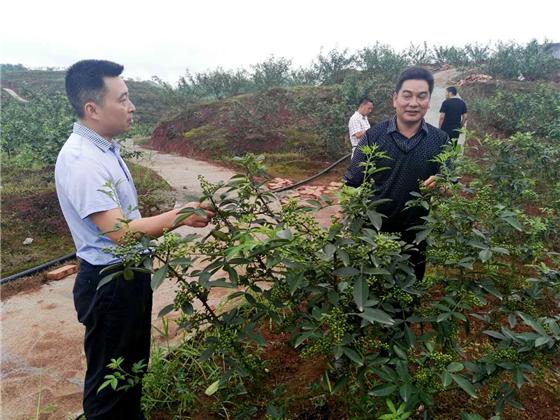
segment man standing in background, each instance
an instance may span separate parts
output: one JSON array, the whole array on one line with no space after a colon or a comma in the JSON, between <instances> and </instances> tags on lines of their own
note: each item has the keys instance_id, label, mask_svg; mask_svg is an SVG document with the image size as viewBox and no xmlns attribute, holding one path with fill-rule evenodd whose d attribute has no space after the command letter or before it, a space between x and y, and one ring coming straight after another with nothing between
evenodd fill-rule
<instances>
[{"instance_id":1,"label":"man standing in background","mask_svg":"<svg viewBox=\"0 0 560 420\"><path fill-rule=\"evenodd\" d=\"M467 107L465 103L461 98L457 97L457 89L454 87L448 87L447 90L446 100L442 104L440 109L439 128L446 132L449 135L450 139L458 139L460 135L459 129L466 127L467 115Z\"/></svg>"},{"instance_id":2,"label":"man standing in background","mask_svg":"<svg viewBox=\"0 0 560 420\"><path fill-rule=\"evenodd\" d=\"M406 203L413 198L411 193L420 191L420 181L427 188L434 188L436 184L436 175L440 169L440 165L432 160L441 152L450 139L445 132L425 122L424 117L428 110L434 86L433 76L428 70L418 67L413 67L404 71L398 79L393 96L393 104L396 116L371 127L359 143L344 179L347 186L358 187L364 182L364 167L362 163L368 159L360 147L367 145L371 146L375 145L388 156L376 163L387 170L377 172L373 177L375 184L375 192L371 200L389 199L376 209L385 216L381 229L384 232L399 233L403 240L415 246L415 250L408 251L418 280L422 280L425 271L426 259L426 240L414 245L416 232L410 228L424 223L423 217L427 215L427 210L421 207L406 208Z\"/></svg>"},{"instance_id":3,"label":"man standing in background","mask_svg":"<svg viewBox=\"0 0 560 420\"><path fill-rule=\"evenodd\" d=\"M366 132L370 127L369 121L367 117L372 112L373 108L373 104L370 98L364 98L360 100L358 108L355 112L351 117L348 124L349 130L349 134L352 147L352 156L354 153L354 151L359 142L364 136Z\"/></svg>"}]
</instances>

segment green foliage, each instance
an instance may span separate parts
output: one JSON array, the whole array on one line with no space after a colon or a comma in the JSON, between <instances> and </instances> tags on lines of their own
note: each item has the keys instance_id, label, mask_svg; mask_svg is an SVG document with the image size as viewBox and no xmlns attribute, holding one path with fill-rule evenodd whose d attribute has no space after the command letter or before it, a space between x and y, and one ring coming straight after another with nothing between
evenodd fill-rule
<instances>
[{"instance_id":1,"label":"green foliage","mask_svg":"<svg viewBox=\"0 0 560 420\"><path fill-rule=\"evenodd\" d=\"M74 120L69 103L61 93L50 94L26 92L23 94L29 102L23 103L12 98L2 103L2 114L0 140L1 150L6 163L11 163L22 166L54 164L60 149L68 137Z\"/></svg>"},{"instance_id":2,"label":"green foliage","mask_svg":"<svg viewBox=\"0 0 560 420\"><path fill-rule=\"evenodd\" d=\"M355 67L355 56L350 53L348 49L341 50L333 49L326 53L321 52L317 57L315 62L312 64L312 68L316 75L319 82L324 85L331 85L341 83L349 72Z\"/></svg>"},{"instance_id":3,"label":"green foliage","mask_svg":"<svg viewBox=\"0 0 560 420\"><path fill-rule=\"evenodd\" d=\"M459 47L451 46L437 46L433 48L433 53L434 61L438 64L447 64L454 65L460 67L466 66L470 63L468 58L464 50Z\"/></svg>"},{"instance_id":4,"label":"green foliage","mask_svg":"<svg viewBox=\"0 0 560 420\"><path fill-rule=\"evenodd\" d=\"M532 132L541 138L560 139L560 90L556 87L546 84L538 84L528 92L519 92L509 89L498 88L495 95L489 96L475 97L471 107L478 115L485 127L496 129L505 134L510 135L516 132Z\"/></svg>"},{"instance_id":5,"label":"green foliage","mask_svg":"<svg viewBox=\"0 0 560 420\"><path fill-rule=\"evenodd\" d=\"M288 86L291 82L290 68L291 64L291 60L282 57L278 58L271 56L265 61L257 64L253 66L254 72L252 77L257 90L264 90L276 87Z\"/></svg>"},{"instance_id":6,"label":"green foliage","mask_svg":"<svg viewBox=\"0 0 560 420\"><path fill-rule=\"evenodd\" d=\"M431 245L428 259L436 271L421 282L416 279L408 257L415 244L407 244L396 234L381 232L383 216L375 210L380 202L371 201L373 174L384 169L375 165L384 154L370 147L363 149L369 159L364 163L365 183L357 188L343 187L340 200L344 215L327 229L321 228L310 214L322 205L313 199L303 206L292 200L280 206L273 194L263 188L263 158L250 155L237 160L247 171L214 185L201 178L203 197L216 211L213 228L203 239L191 234L183 238L168 232L160 243L143 238L135 245L122 250L126 267L149 269L156 260L160 265L152 280L154 289L168 276L178 282L179 290L171 308L183 311L179 324L204 345L199 361L220 366L220 377L206 382L205 394L248 408L242 396L268 372L261 354L268 342L262 332L264 324L290 335L290 342L303 358L328 360L315 392L348 402L348 415L369 418L386 414L401 419L421 405L430 413L436 396L449 390L459 390L476 399L480 386L498 379L500 390L496 395L496 412L501 412L507 404L518 407L515 394L533 372L532 358L555 358L560 341L560 315L548 302L559 299L559 271L543 263L554 256L547 253L548 240L540 235L540 228L516 203L514 193L491 184L483 186L457 182L459 175L477 165L451 147L436 159L443 165L436 190L423 191L408 204L432 209L424 225L418 227L417 243L428 237ZM232 288L226 304L218 310L208 302L212 288ZM474 341L486 337L489 342L482 355L464 351ZM371 400L391 399L390 413L380 413ZM521 245L539 246L539 252L526 256ZM269 415L284 412L281 405L268 406ZM255 400L254 412L267 406ZM186 208L180 219L197 211ZM151 251L144 255L138 246ZM483 326L474 327L474 319Z\"/></svg>"},{"instance_id":7,"label":"green foliage","mask_svg":"<svg viewBox=\"0 0 560 420\"><path fill-rule=\"evenodd\" d=\"M555 72L560 70L560 61L556 59L546 51L547 44L540 44L534 40L525 45L520 45L516 43L505 43L499 42L496 46L494 53L490 56L487 62L487 66L489 74L495 77L507 79L516 79L521 76L528 80L534 80L545 79Z\"/></svg>"},{"instance_id":8,"label":"green foliage","mask_svg":"<svg viewBox=\"0 0 560 420\"><path fill-rule=\"evenodd\" d=\"M407 67L408 63L406 58L387 45L377 43L373 46L364 48L357 53L357 61L360 69L372 76L387 75L387 78L394 81L398 74Z\"/></svg>"}]
</instances>

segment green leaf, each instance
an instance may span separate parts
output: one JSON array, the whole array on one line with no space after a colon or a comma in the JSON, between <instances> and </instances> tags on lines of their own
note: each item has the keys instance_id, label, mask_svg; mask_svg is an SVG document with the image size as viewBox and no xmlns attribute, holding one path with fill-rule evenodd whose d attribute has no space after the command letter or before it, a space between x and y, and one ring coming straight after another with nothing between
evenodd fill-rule
<instances>
[{"instance_id":1,"label":"green leaf","mask_svg":"<svg viewBox=\"0 0 560 420\"><path fill-rule=\"evenodd\" d=\"M286 240L291 240L293 239L293 235L290 229L285 229L278 232L277 232L276 236L281 239Z\"/></svg>"},{"instance_id":2,"label":"green leaf","mask_svg":"<svg viewBox=\"0 0 560 420\"><path fill-rule=\"evenodd\" d=\"M212 236L219 240L223 241L227 241L228 239L228 235L224 232L214 229L211 233Z\"/></svg>"},{"instance_id":3,"label":"green leaf","mask_svg":"<svg viewBox=\"0 0 560 420\"><path fill-rule=\"evenodd\" d=\"M401 397L404 402L408 402L412 394L413 390L413 387L411 383L406 383L399 388L399 393Z\"/></svg>"},{"instance_id":4,"label":"green leaf","mask_svg":"<svg viewBox=\"0 0 560 420\"><path fill-rule=\"evenodd\" d=\"M453 373L459 372L463 370L464 369L464 365L462 363L456 362L451 362L447 367L447 371Z\"/></svg>"},{"instance_id":5,"label":"green leaf","mask_svg":"<svg viewBox=\"0 0 560 420\"><path fill-rule=\"evenodd\" d=\"M220 380L217 380L214 382L209 386L207 388L205 391L205 394L209 396L214 395L212 394L216 393L219 388L220 382Z\"/></svg>"},{"instance_id":6,"label":"green leaf","mask_svg":"<svg viewBox=\"0 0 560 420\"><path fill-rule=\"evenodd\" d=\"M156 290L161 284L166 277L167 276L168 266L164 265L156 271L152 277L151 282L151 286L152 290Z\"/></svg>"},{"instance_id":7,"label":"green leaf","mask_svg":"<svg viewBox=\"0 0 560 420\"><path fill-rule=\"evenodd\" d=\"M538 337L535 341L535 347L539 347L549 342L550 341L550 337L546 336L540 336L542 337Z\"/></svg>"},{"instance_id":8,"label":"green leaf","mask_svg":"<svg viewBox=\"0 0 560 420\"><path fill-rule=\"evenodd\" d=\"M516 217L509 216L507 217L502 217L502 219L517 230L519 231L523 231L523 229Z\"/></svg>"},{"instance_id":9,"label":"green leaf","mask_svg":"<svg viewBox=\"0 0 560 420\"><path fill-rule=\"evenodd\" d=\"M102 278L100 282L98 284L96 290L98 290L103 286L122 274L122 271L118 271L118 272L113 273L106 276Z\"/></svg>"},{"instance_id":10,"label":"green leaf","mask_svg":"<svg viewBox=\"0 0 560 420\"><path fill-rule=\"evenodd\" d=\"M345 266L348 266L350 263L350 259L349 255L345 250L338 248L336 252L337 257L338 256Z\"/></svg>"},{"instance_id":11,"label":"green leaf","mask_svg":"<svg viewBox=\"0 0 560 420\"><path fill-rule=\"evenodd\" d=\"M366 303L369 296L369 288L368 283L366 278L360 277L355 280L354 284L353 293L354 301L358 307L359 311L363 311Z\"/></svg>"},{"instance_id":12,"label":"green leaf","mask_svg":"<svg viewBox=\"0 0 560 420\"><path fill-rule=\"evenodd\" d=\"M452 379L456 382L458 386L466 392L473 398L477 398L476 392L474 387L470 381L465 377L464 376L451 373L451 375Z\"/></svg>"},{"instance_id":13,"label":"green leaf","mask_svg":"<svg viewBox=\"0 0 560 420\"><path fill-rule=\"evenodd\" d=\"M185 313L186 314L192 314L194 310L193 306L191 302L184 302L181 306L181 311Z\"/></svg>"},{"instance_id":14,"label":"green leaf","mask_svg":"<svg viewBox=\"0 0 560 420\"><path fill-rule=\"evenodd\" d=\"M244 296L247 302L252 305L255 306L257 305L257 301L255 299L252 295L248 293L244 293Z\"/></svg>"},{"instance_id":15,"label":"green leaf","mask_svg":"<svg viewBox=\"0 0 560 420\"><path fill-rule=\"evenodd\" d=\"M303 283L304 278L304 274L300 272L294 274L293 273L289 273L289 274L286 278L286 280L290 290L290 295L294 295L295 291L299 289Z\"/></svg>"},{"instance_id":16,"label":"green leaf","mask_svg":"<svg viewBox=\"0 0 560 420\"><path fill-rule=\"evenodd\" d=\"M323 250L325 254L328 258L329 260L333 258L334 254L335 253L337 248L334 244L330 243L328 243L324 246Z\"/></svg>"},{"instance_id":17,"label":"green leaf","mask_svg":"<svg viewBox=\"0 0 560 420\"><path fill-rule=\"evenodd\" d=\"M266 345L266 342L263 336L259 333L250 331L251 332L247 332L247 336L252 340L259 346L261 346L261 347Z\"/></svg>"},{"instance_id":18,"label":"green leaf","mask_svg":"<svg viewBox=\"0 0 560 420\"><path fill-rule=\"evenodd\" d=\"M395 322L395 320L389 316L386 312L378 309L369 308L365 308L364 312L357 314L361 317L372 323L376 322L382 324L392 326Z\"/></svg>"},{"instance_id":19,"label":"green leaf","mask_svg":"<svg viewBox=\"0 0 560 420\"><path fill-rule=\"evenodd\" d=\"M162 317L168 314L174 310L174 304L169 304L162 308L158 314L158 317Z\"/></svg>"},{"instance_id":20,"label":"green leaf","mask_svg":"<svg viewBox=\"0 0 560 420\"><path fill-rule=\"evenodd\" d=\"M442 322L448 319L452 316L452 312L445 312L447 313L443 313L439 314L436 320L437 323Z\"/></svg>"},{"instance_id":21,"label":"green leaf","mask_svg":"<svg viewBox=\"0 0 560 420\"><path fill-rule=\"evenodd\" d=\"M304 333L303 333L297 337L294 343L294 347L296 348L300 346L304 341L311 337L317 336L315 335L317 334L313 331L309 331Z\"/></svg>"},{"instance_id":22,"label":"green leaf","mask_svg":"<svg viewBox=\"0 0 560 420\"><path fill-rule=\"evenodd\" d=\"M342 348L344 354L351 360L359 366L363 366L363 357L361 356L355 351L349 348L345 347Z\"/></svg>"},{"instance_id":23,"label":"green leaf","mask_svg":"<svg viewBox=\"0 0 560 420\"><path fill-rule=\"evenodd\" d=\"M476 413L462 413L461 416L461 420L485 420L484 417L483 417Z\"/></svg>"},{"instance_id":24,"label":"green leaf","mask_svg":"<svg viewBox=\"0 0 560 420\"><path fill-rule=\"evenodd\" d=\"M201 208L197 208L194 210L194 214L200 217L205 218L207 217L207 214L205 210Z\"/></svg>"},{"instance_id":25,"label":"green leaf","mask_svg":"<svg viewBox=\"0 0 560 420\"><path fill-rule=\"evenodd\" d=\"M452 381L452 378L450 373L446 371L445 370L442 374L442 383L445 389L447 387L451 384Z\"/></svg>"},{"instance_id":26,"label":"green leaf","mask_svg":"<svg viewBox=\"0 0 560 420\"><path fill-rule=\"evenodd\" d=\"M352 267L342 267L333 271L333 274L337 276L343 277L347 277L355 275L360 273L361 272L357 269Z\"/></svg>"},{"instance_id":27,"label":"green leaf","mask_svg":"<svg viewBox=\"0 0 560 420\"><path fill-rule=\"evenodd\" d=\"M401 348L394 344L393 349L395 353L399 358L403 360L407 360L407 355Z\"/></svg>"},{"instance_id":28,"label":"green leaf","mask_svg":"<svg viewBox=\"0 0 560 420\"><path fill-rule=\"evenodd\" d=\"M519 313L520 318L521 317L525 324L529 326L535 331L541 335L547 335L546 331L545 330L541 324L529 316L523 313Z\"/></svg>"},{"instance_id":29,"label":"green leaf","mask_svg":"<svg viewBox=\"0 0 560 420\"><path fill-rule=\"evenodd\" d=\"M492 252L489 248L482 250L479 253L479 257L481 261L482 262L484 263L488 261L492 256Z\"/></svg>"},{"instance_id":30,"label":"green leaf","mask_svg":"<svg viewBox=\"0 0 560 420\"><path fill-rule=\"evenodd\" d=\"M387 396L391 394L397 389L397 385L391 384L386 384L376 387L369 392L369 395L380 397Z\"/></svg>"},{"instance_id":31,"label":"green leaf","mask_svg":"<svg viewBox=\"0 0 560 420\"><path fill-rule=\"evenodd\" d=\"M373 225L377 230L380 230L382 225L382 214L377 212L373 210L367 210L367 215L369 219Z\"/></svg>"}]
</instances>

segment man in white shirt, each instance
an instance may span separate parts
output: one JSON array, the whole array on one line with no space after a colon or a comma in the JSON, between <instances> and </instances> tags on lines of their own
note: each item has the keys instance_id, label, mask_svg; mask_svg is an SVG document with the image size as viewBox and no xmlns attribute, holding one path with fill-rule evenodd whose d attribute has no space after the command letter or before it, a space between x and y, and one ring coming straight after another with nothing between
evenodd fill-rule
<instances>
[{"instance_id":1,"label":"man in white shirt","mask_svg":"<svg viewBox=\"0 0 560 420\"><path fill-rule=\"evenodd\" d=\"M360 99L359 105L357 110L351 117L348 124L349 130L349 134L352 147L352 156L359 142L364 136L366 132L370 127L369 121L367 117L373 110L373 104L371 99L367 98Z\"/></svg>"}]
</instances>

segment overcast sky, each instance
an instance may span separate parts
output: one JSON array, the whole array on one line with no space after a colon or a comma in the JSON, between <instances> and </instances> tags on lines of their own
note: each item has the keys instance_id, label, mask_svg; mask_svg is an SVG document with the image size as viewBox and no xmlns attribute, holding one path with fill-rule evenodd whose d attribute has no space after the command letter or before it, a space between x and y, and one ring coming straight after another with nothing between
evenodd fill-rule
<instances>
[{"instance_id":1,"label":"overcast sky","mask_svg":"<svg viewBox=\"0 0 560 420\"><path fill-rule=\"evenodd\" d=\"M110 0L89 1L79 0L46 0L40 1L15 0L4 2L1 8L2 20L0 27L0 62L36 67L43 66L66 67L83 58L105 58L125 65L125 77L148 79L155 75L174 83L187 67L193 71L202 71L220 66L227 69L245 67L264 60L272 54L292 59L295 65L308 65L321 49L344 48L356 50L379 41L399 49L426 41L431 45L459 45L511 40L524 43L532 39L560 42L559 7L551 0L524 1L521 6L512 1L480 0L455 1L431 0L422 1L396 0L373 1L247 0L150 1Z\"/></svg>"}]
</instances>

